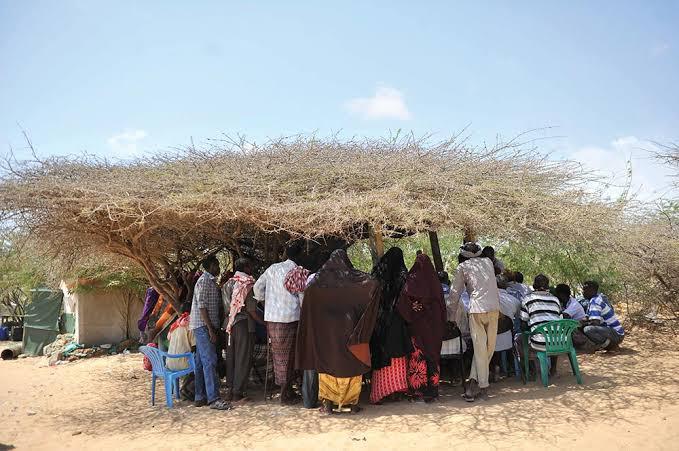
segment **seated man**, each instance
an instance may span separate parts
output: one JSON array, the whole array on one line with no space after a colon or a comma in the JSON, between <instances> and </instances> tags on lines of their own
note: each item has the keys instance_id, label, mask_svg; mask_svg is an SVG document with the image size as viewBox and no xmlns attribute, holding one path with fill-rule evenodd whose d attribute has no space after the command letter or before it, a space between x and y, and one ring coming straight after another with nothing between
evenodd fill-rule
<instances>
[{"instance_id":1,"label":"seated man","mask_svg":"<svg viewBox=\"0 0 679 451\"><path fill-rule=\"evenodd\" d=\"M594 281L588 281L583 283L583 295L589 302L589 306L587 311L588 319L583 331L587 338L593 342L599 349L612 350L616 350L624 338L624 330L606 296L598 292L599 288L598 283Z\"/></svg>"},{"instance_id":2,"label":"seated man","mask_svg":"<svg viewBox=\"0 0 679 451\"><path fill-rule=\"evenodd\" d=\"M535 277L533 285L533 291L522 299L520 316L523 330L530 328L531 333L539 326L548 322L562 319L562 310L558 299L549 293L549 279L544 274L540 274ZM538 351L545 351L545 339L543 335L539 334L535 334L530 336L530 345L533 350ZM552 355L551 360L550 377L556 374L557 357ZM519 345L519 350L523 347ZM523 358L528 358L528 356L523 356Z\"/></svg>"},{"instance_id":3,"label":"seated man","mask_svg":"<svg viewBox=\"0 0 679 451\"><path fill-rule=\"evenodd\" d=\"M496 382L500 380L500 375L501 353L512 349L513 337L512 331L514 327L514 322L519 314L521 307L521 300L507 292L507 279L503 276L496 277L499 295L500 314L498 318L498 326L495 350L491 363L490 372L491 370L491 378Z\"/></svg>"},{"instance_id":4,"label":"seated man","mask_svg":"<svg viewBox=\"0 0 679 451\"><path fill-rule=\"evenodd\" d=\"M584 309L576 299L571 296L571 289L569 285L565 284L559 284L555 287L554 294L559 300L561 304L564 318L573 319L579 321L585 320L586 316Z\"/></svg>"},{"instance_id":5,"label":"seated man","mask_svg":"<svg viewBox=\"0 0 679 451\"><path fill-rule=\"evenodd\" d=\"M554 293L561 303L564 318L576 320L581 322L581 326L572 333L572 344L578 349L583 349L587 351L592 351L593 346L588 338L584 334L582 330L585 324L586 316L585 311L579 301L571 296L571 289L569 285L564 284L560 284L555 287Z\"/></svg>"},{"instance_id":6,"label":"seated man","mask_svg":"<svg viewBox=\"0 0 679 451\"><path fill-rule=\"evenodd\" d=\"M524 277L522 273L517 271L516 272L508 271L509 278L506 289L509 294L516 297L516 298L521 299L525 296L527 296L531 291L529 287L523 283L524 281Z\"/></svg>"}]
</instances>

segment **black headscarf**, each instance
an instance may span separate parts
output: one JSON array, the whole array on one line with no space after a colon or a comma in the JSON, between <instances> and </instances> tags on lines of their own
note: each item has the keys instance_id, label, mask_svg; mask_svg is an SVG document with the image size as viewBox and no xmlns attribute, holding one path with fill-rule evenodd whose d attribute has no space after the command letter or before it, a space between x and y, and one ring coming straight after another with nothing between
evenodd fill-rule
<instances>
[{"instance_id":1,"label":"black headscarf","mask_svg":"<svg viewBox=\"0 0 679 451\"><path fill-rule=\"evenodd\" d=\"M373 370L389 366L392 358L402 357L412 352L412 345L405 321L395 309L399 296L407 278L408 273L401 248L393 247L386 252L373 269L372 274L380 283L381 294L376 324L370 344Z\"/></svg>"}]
</instances>

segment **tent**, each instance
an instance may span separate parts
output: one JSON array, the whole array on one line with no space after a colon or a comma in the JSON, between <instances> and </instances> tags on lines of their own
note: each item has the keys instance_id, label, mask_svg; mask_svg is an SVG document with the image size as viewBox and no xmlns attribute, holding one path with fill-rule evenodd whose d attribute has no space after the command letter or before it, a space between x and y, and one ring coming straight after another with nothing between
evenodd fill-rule
<instances>
[{"instance_id":1,"label":"tent","mask_svg":"<svg viewBox=\"0 0 679 451\"><path fill-rule=\"evenodd\" d=\"M136 323L141 314L143 307L142 294L122 288L98 287L96 282L81 280L69 284L62 282L61 287L64 294L64 316L62 324L68 332L70 322L76 343L89 346L118 343L130 338L137 339L140 335Z\"/></svg>"},{"instance_id":2,"label":"tent","mask_svg":"<svg viewBox=\"0 0 679 451\"><path fill-rule=\"evenodd\" d=\"M62 305L62 299L63 295L61 291L57 291L42 288L31 290L31 302L27 305L24 319L23 340L23 353L30 355L42 355L43 347L48 344L54 341L59 331L58 321Z\"/></svg>"}]
</instances>

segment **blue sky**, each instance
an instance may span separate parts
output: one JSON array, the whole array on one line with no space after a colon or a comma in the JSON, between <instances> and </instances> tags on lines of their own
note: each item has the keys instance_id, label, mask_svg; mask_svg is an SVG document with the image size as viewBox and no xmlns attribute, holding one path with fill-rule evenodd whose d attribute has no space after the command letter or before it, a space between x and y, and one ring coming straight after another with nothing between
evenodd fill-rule
<instances>
[{"instance_id":1,"label":"blue sky","mask_svg":"<svg viewBox=\"0 0 679 451\"><path fill-rule=\"evenodd\" d=\"M607 174L624 175L625 161L631 157L635 184L643 198L665 193L666 171L648 159L649 140L679 142L679 1L527 2L409 2L345 2L321 7L319 2L20 1L0 0L0 150L23 147L21 127L28 131L40 154L71 154L86 151L121 159L228 133L242 133L255 140L292 133L342 131L348 135L384 135L397 128L443 138L468 126L473 142L494 141L497 134L508 137L532 128L557 127L541 134L556 137L539 143L545 152L553 152L556 158L574 158Z\"/></svg>"}]
</instances>

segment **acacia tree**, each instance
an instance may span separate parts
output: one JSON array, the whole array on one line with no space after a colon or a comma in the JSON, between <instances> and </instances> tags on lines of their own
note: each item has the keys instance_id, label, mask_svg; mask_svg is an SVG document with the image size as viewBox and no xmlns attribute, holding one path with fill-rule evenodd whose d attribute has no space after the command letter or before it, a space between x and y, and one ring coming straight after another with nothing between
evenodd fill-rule
<instances>
[{"instance_id":1,"label":"acacia tree","mask_svg":"<svg viewBox=\"0 0 679 451\"><path fill-rule=\"evenodd\" d=\"M593 179L575 163L550 161L528 143L517 139L476 148L454 138L439 142L399 135L383 139L320 139L312 135L273 140L260 145L226 137L209 143L201 148L191 147L129 162L115 162L91 156L72 158L55 157L25 161L7 160L0 184L0 213L4 222L33 235L57 254L107 252L127 257L141 266L152 285L178 308L180 283L175 276L183 269L191 269L206 256L226 248L235 255L248 255L264 263L275 261L287 241L302 239L311 247L340 247L364 237L370 225L388 234L454 229L507 239L538 235L568 242L589 239L610 231L622 211L623 203L606 203L586 189Z\"/></svg>"}]
</instances>

